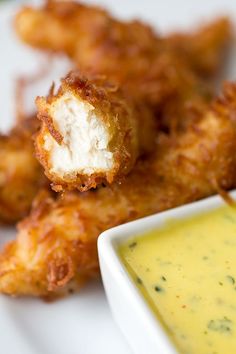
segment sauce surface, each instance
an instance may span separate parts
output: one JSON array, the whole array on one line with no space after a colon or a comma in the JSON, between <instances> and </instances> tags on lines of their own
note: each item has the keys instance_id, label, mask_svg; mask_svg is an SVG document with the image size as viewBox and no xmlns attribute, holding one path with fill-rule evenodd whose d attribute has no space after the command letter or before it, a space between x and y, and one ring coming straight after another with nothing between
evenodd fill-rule
<instances>
[{"instance_id":1,"label":"sauce surface","mask_svg":"<svg viewBox=\"0 0 236 354\"><path fill-rule=\"evenodd\" d=\"M130 274L145 297L152 309L158 317L174 342L180 353L187 354L236 354L236 208L223 207L201 215L180 221L170 221L162 229L156 230L135 238L120 247L120 254Z\"/></svg>"}]
</instances>

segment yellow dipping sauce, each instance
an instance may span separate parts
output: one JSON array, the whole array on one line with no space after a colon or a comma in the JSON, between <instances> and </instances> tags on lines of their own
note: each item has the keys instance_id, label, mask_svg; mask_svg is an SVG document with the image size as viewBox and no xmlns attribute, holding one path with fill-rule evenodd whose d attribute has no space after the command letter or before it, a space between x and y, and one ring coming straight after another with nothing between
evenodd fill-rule
<instances>
[{"instance_id":1,"label":"yellow dipping sauce","mask_svg":"<svg viewBox=\"0 0 236 354\"><path fill-rule=\"evenodd\" d=\"M120 254L128 270L152 308L165 327L180 352L186 354L236 354L236 209L228 207L223 207L201 215L180 221L170 221L161 229L153 231L131 240L120 247Z\"/></svg>"}]
</instances>

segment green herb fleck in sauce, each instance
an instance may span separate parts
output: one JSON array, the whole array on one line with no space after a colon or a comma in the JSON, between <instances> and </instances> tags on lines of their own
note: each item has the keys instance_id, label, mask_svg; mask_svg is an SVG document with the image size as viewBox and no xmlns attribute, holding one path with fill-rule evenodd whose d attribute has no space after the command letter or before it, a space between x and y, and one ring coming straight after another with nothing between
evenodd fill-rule
<instances>
[{"instance_id":1,"label":"green herb fleck in sauce","mask_svg":"<svg viewBox=\"0 0 236 354\"><path fill-rule=\"evenodd\" d=\"M212 331L224 333L231 332L232 330L232 321L225 316L223 319L210 320L207 326L208 329Z\"/></svg>"},{"instance_id":2,"label":"green herb fleck in sauce","mask_svg":"<svg viewBox=\"0 0 236 354\"><path fill-rule=\"evenodd\" d=\"M232 284L235 284L235 278L229 275L226 276L226 277L228 281Z\"/></svg>"},{"instance_id":3,"label":"green herb fleck in sauce","mask_svg":"<svg viewBox=\"0 0 236 354\"><path fill-rule=\"evenodd\" d=\"M131 242L133 243L129 244L129 248L132 249L136 247L137 246L137 242Z\"/></svg>"},{"instance_id":4,"label":"green herb fleck in sauce","mask_svg":"<svg viewBox=\"0 0 236 354\"><path fill-rule=\"evenodd\" d=\"M162 292L164 289L158 285L157 284L154 288L155 291L158 292Z\"/></svg>"},{"instance_id":5,"label":"green herb fleck in sauce","mask_svg":"<svg viewBox=\"0 0 236 354\"><path fill-rule=\"evenodd\" d=\"M143 283L141 278L139 277L137 277L136 280L138 284L142 285Z\"/></svg>"}]
</instances>

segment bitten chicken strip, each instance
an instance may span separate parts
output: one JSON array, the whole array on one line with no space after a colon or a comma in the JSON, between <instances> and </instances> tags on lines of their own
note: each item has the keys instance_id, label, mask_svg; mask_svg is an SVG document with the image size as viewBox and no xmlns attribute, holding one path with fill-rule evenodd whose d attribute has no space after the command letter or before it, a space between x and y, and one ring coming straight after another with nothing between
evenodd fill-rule
<instances>
[{"instance_id":1,"label":"bitten chicken strip","mask_svg":"<svg viewBox=\"0 0 236 354\"><path fill-rule=\"evenodd\" d=\"M122 184L114 184L110 187L106 187L84 193L72 192L65 193L63 197L41 194L31 213L24 221L19 224L19 232L16 240L8 244L2 252L0 258L0 292L13 295L56 296L76 288L88 278L99 274L96 246L98 236L102 231L119 224L209 196L219 191L233 188L236 184L236 132L234 118L236 110L236 85L227 84L225 88L223 97L215 101L212 107L203 111L195 123L190 120L188 128L175 137L161 136L156 151L153 156L143 161L139 161L136 166Z\"/></svg>"},{"instance_id":2,"label":"bitten chicken strip","mask_svg":"<svg viewBox=\"0 0 236 354\"><path fill-rule=\"evenodd\" d=\"M45 182L45 178L41 167L34 156L34 149L33 145L32 134L35 134L39 127L39 123L36 118L28 118L21 122L7 135L1 135L0 138L0 223L10 224L14 223L26 216L31 208L32 202L38 191L42 187Z\"/></svg>"},{"instance_id":3,"label":"bitten chicken strip","mask_svg":"<svg viewBox=\"0 0 236 354\"><path fill-rule=\"evenodd\" d=\"M36 147L37 155L45 170L48 177L53 183L53 188L56 190L77 188L82 191L93 188L102 183L111 183L130 172L134 165L138 156L149 151L153 147L156 135L155 128L155 117L151 109L135 102L125 94L116 86L112 85L101 77L90 77L88 80L75 71L70 73L62 82L60 89L55 95L51 94L46 98L38 97L36 101L38 108L38 117L42 122L41 130L36 138Z\"/></svg>"},{"instance_id":4,"label":"bitten chicken strip","mask_svg":"<svg viewBox=\"0 0 236 354\"><path fill-rule=\"evenodd\" d=\"M101 182L111 182L127 174L131 169L137 157L147 150L151 150L156 127L169 131L175 131L179 124L184 124L182 117L186 116L186 110L191 109L193 113L210 100L212 94L206 73L215 74L216 64L220 65L222 49L228 44L230 37L230 25L227 20L221 19L191 35L182 35L163 38L153 32L150 27L139 22L122 22L114 19L106 12L98 8L84 5L74 2L50 1L41 9L25 8L19 13L16 19L16 26L18 34L28 43L39 48L65 53L71 57L79 68L86 73L91 72L104 75L110 80L123 89L125 99L131 98L136 106L139 118L143 115L142 124L136 128L136 148L126 149L121 149L120 138L127 130L124 125L113 130L113 149L120 153L115 166L105 164L105 169L100 172L99 162L94 153L92 157L90 151L95 151L94 141L90 139L88 147L90 161L79 144L68 144L68 129L63 129L65 137L60 127L56 128L61 132L60 138L66 140L67 149L65 143L59 144L50 132L49 125L56 122L54 108L64 101L64 96L50 105L52 110L41 101L39 111L50 110L50 121L45 119L37 145L39 159L45 169L47 175L54 185L55 190L78 188L83 191L95 186ZM76 135L78 119L71 120L72 113L62 109L60 116L60 121L71 121L71 131ZM214 56L214 67L209 65L209 59L204 62L201 48L205 48L209 45L207 57ZM47 147L53 154L45 150L45 144L44 133L52 142L51 147ZM201 65L197 67L197 57L201 57ZM55 154L55 145L60 150L60 154ZM77 142L84 143L77 134ZM186 45L191 42L191 49ZM63 106L68 106L69 100ZM111 116L108 123L112 120ZM121 115L121 110L118 119Z\"/></svg>"}]
</instances>

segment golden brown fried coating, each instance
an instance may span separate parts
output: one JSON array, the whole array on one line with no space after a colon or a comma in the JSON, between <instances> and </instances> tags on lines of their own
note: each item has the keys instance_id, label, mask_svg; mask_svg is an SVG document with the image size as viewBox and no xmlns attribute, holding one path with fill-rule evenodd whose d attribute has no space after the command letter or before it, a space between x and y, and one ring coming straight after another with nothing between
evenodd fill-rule
<instances>
[{"instance_id":1,"label":"golden brown fried coating","mask_svg":"<svg viewBox=\"0 0 236 354\"><path fill-rule=\"evenodd\" d=\"M41 195L32 212L19 226L19 233L16 240L7 245L0 258L0 291L12 295L24 295L45 296L56 295L76 287L86 279L98 274L98 263L96 249L97 236L103 231L116 225L209 196L220 190L227 190L236 186L236 131L234 118L236 110L236 85L227 84L225 88L224 96L216 101L211 108L202 112L202 116L195 123L189 122L189 126L175 137L161 136L155 154L148 159L139 161L134 169L122 184L114 184L110 187L100 188L96 190L83 193L69 192L60 197L56 197Z\"/></svg>"},{"instance_id":2,"label":"golden brown fried coating","mask_svg":"<svg viewBox=\"0 0 236 354\"><path fill-rule=\"evenodd\" d=\"M69 73L63 81L58 92L50 95L46 98L38 97L36 101L38 108L38 117L42 122L40 131L36 138L36 147L37 155L45 170L47 176L52 181L55 190L79 188L82 192L103 183L112 183L114 179L118 180L123 176L129 173L135 164L137 157L153 149L156 136L155 127L155 117L151 109L135 102L116 85L112 85L102 77L93 77L85 78L77 71Z\"/></svg>"},{"instance_id":3,"label":"golden brown fried coating","mask_svg":"<svg viewBox=\"0 0 236 354\"><path fill-rule=\"evenodd\" d=\"M168 45L182 56L184 55L195 71L202 76L211 76L219 71L222 61L224 58L232 38L232 27L228 17L222 17L200 28L197 32L189 34L179 33L175 33L169 36L166 41Z\"/></svg>"},{"instance_id":4,"label":"golden brown fried coating","mask_svg":"<svg viewBox=\"0 0 236 354\"><path fill-rule=\"evenodd\" d=\"M94 68L95 64L99 73L113 74L121 64L120 73L127 72L126 66L130 66L131 71L133 66L141 66L147 63L141 63L141 58L145 58L153 54L159 47L160 40L154 33L150 27L137 21L124 23L113 18L107 12L97 7L91 6L87 6L74 1L50 1L40 8L36 9L29 7L23 8L18 14L16 18L16 29L20 37L27 43L35 47L52 51L65 53L75 61L80 68ZM140 58L139 64L133 59Z\"/></svg>"},{"instance_id":5,"label":"golden brown fried coating","mask_svg":"<svg viewBox=\"0 0 236 354\"><path fill-rule=\"evenodd\" d=\"M177 96L181 94L181 98L189 95L189 90L194 86L197 91L201 93L207 90L207 85L198 79L199 74L205 78L205 73L215 75L215 70L221 62L222 49L229 41L231 29L228 21L220 19L212 24L189 35L181 35L166 37L162 37L154 32L149 26L138 21L123 22L112 18L110 14L99 8L85 5L70 1L51 1L38 9L27 7L23 8L18 14L15 21L17 33L27 43L34 47L56 52L62 52L67 54L83 72L90 71L100 74L104 74L111 80L126 87L129 94L151 104L158 112L162 111L162 105L165 101L176 106Z\"/></svg>"},{"instance_id":6,"label":"golden brown fried coating","mask_svg":"<svg viewBox=\"0 0 236 354\"><path fill-rule=\"evenodd\" d=\"M45 182L42 169L34 156L34 150L32 136L37 131L39 124L36 118L29 118L19 123L16 127L12 129L9 135L1 135L0 138L0 222L9 224L14 223L26 216L30 209L34 198L38 191Z\"/></svg>"},{"instance_id":7,"label":"golden brown fried coating","mask_svg":"<svg viewBox=\"0 0 236 354\"><path fill-rule=\"evenodd\" d=\"M232 26L228 18L222 17L208 24L201 26L196 32L188 33L175 33L166 37L165 43L168 49L176 56L182 58L186 63L182 62L183 66L178 68L178 60L172 68L176 67L178 74L169 79L175 84L175 91L169 99L164 102L161 108L162 114L162 126L169 131L174 131L180 126L185 124L183 117L190 113L194 116L203 110L206 103L212 99L212 94L204 81L208 81L213 78L213 81L221 76L220 72L226 63L225 63L232 39Z\"/></svg>"},{"instance_id":8,"label":"golden brown fried coating","mask_svg":"<svg viewBox=\"0 0 236 354\"><path fill-rule=\"evenodd\" d=\"M190 34L176 33L164 38L154 32L151 27L139 21L122 22L115 19L107 12L100 8L71 1L50 1L38 9L27 7L23 8L17 15L15 23L17 32L23 41L35 47L52 51L65 53L75 61L80 68L92 68L96 65L96 70L100 73L105 73L111 77L120 65L120 76L131 76L142 70L146 71L150 66L151 61L162 51L166 48L170 53L176 51L181 56L187 56L195 68L203 74L210 74L216 71L221 58L222 50L231 36L231 26L227 18L222 18L215 21Z\"/></svg>"}]
</instances>

